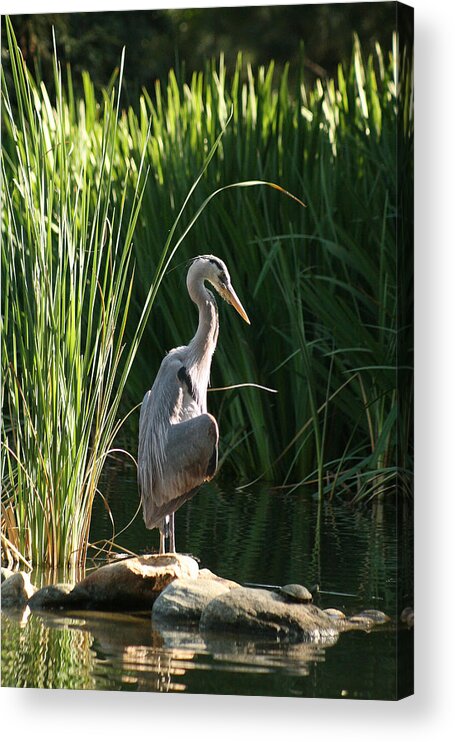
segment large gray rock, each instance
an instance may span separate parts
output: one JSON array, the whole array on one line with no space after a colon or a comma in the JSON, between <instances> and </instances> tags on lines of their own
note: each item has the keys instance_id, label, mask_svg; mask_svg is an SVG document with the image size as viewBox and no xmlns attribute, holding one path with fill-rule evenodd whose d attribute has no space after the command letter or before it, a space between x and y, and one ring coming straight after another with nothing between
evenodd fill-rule
<instances>
[{"instance_id":1,"label":"large gray rock","mask_svg":"<svg viewBox=\"0 0 455 742\"><path fill-rule=\"evenodd\" d=\"M217 575L207 568L204 568L199 571L198 579L204 579L213 580L225 586L230 589L240 587L239 583L229 579L221 577Z\"/></svg>"},{"instance_id":2,"label":"large gray rock","mask_svg":"<svg viewBox=\"0 0 455 742\"><path fill-rule=\"evenodd\" d=\"M330 641L338 635L336 624L322 610L311 604L290 603L277 593L265 590L239 587L211 601L201 614L200 630L204 632L225 631L240 633L245 632L288 639L292 641L308 641L319 642Z\"/></svg>"},{"instance_id":3,"label":"large gray rock","mask_svg":"<svg viewBox=\"0 0 455 742\"><path fill-rule=\"evenodd\" d=\"M188 556L177 554L153 555L134 557L103 566L90 574L77 584L68 596L72 603L85 608L141 609L150 608L161 591L174 580L181 578L196 578L199 571L198 563L192 558Z\"/></svg>"},{"instance_id":4,"label":"large gray rock","mask_svg":"<svg viewBox=\"0 0 455 742\"><path fill-rule=\"evenodd\" d=\"M18 608L26 605L30 597L35 593L37 588L31 584L29 575L25 572L19 571L6 578L1 584L1 602L2 608Z\"/></svg>"},{"instance_id":5,"label":"large gray rock","mask_svg":"<svg viewBox=\"0 0 455 742\"><path fill-rule=\"evenodd\" d=\"M198 579L178 579L171 583L157 598L152 608L152 619L160 623L165 622L198 622L204 609L212 600L229 591L229 581L221 578L213 579L201 573ZM237 587L236 583L231 583Z\"/></svg>"}]
</instances>

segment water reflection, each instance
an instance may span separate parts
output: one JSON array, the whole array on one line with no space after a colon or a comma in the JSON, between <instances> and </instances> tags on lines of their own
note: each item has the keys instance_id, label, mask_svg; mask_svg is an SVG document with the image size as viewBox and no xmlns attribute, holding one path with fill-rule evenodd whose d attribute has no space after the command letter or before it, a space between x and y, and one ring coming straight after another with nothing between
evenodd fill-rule
<instances>
[{"instance_id":1,"label":"water reflection","mask_svg":"<svg viewBox=\"0 0 455 742\"><path fill-rule=\"evenodd\" d=\"M346 634L326 645L296 644L217 635L202 635L193 630L171 630L152 624L150 616L85 612L32 613L28 610L2 613L2 685L21 687L138 690L176 692L329 697L394 698L396 690L397 663L397 635L390 627L380 632ZM366 608L379 608L393 617L413 601L407 593L412 566L412 531L401 518L401 511L393 501L383 501L374 508L351 507L344 500L320 503L308 492L285 493L260 485L246 492L212 483L176 514L178 550L197 555L201 566L241 583L285 584L298 581L310 587L317 582L323 591L317 598L320 607L336 607L350 614ZM131 519L138 505L135 479L119 476L114 470L109 478L109 502L118 530ZM139 553L158 548L158 535L145 529L140 515L119 540L120 546ZM104 508L96 506L92 531L92 541L111 537L111 523ZM38 586L55 582L73 582L83 575L61 571L50 574L36 569L31 581ZM398 642L412 642L412 631L402 630ZM330 591L353 594L349 596L332 595Z\"/></svg>"},{"instance_id":2,"label":"water reflection","mask_svg":"<svg viewBox=\"0 0 455 742\"><path fill-rule=\"evenodd\" d=\"M201 565L225 577L243 583L283 584L297 582L309 586L319 584L322 590L356 594L357 598L337 603L337 607L354 611L360 608L375 607L395 616L406 605L412 604L412 597L409 593L412 571L412 533L400 508L392 498L378 502L375 507L352 506L341 498L321 503L307 490L295 491L291 494L260 484L248 490L237 491L233 486L217 481L208 484L176 514L177 550L198 556ZM136 509L138 501L137 486L133 478L123 476L121 488L112 483L112 472L109 487L109 504L118 529L130 520ZM136 552L145 552L158 549L158 533L146 530L140 513L128 531L119 538L122 546ZM104 508L98 503L93 525L92 540L111 537L111 523ZM328 596L323 605L333 604Z\"/></svg>"},{"instance_id":3,"label":"water reflection","mask_svg":"<svg viewBox=\"0 0 455 742\"><path fill-rule=\"evenodd\" d=\"M297 643L213 634L203 636L194 628L169 630L152 624L149 616L77 611L65 615L49 612L28 612L26 620L16 612L4 612L4 619L7 639L2 651L3 684L8 686L56 688L67 687L96 688L126 688L162 692L183 691L188 688L188 673L215 670L225 674L249 673L256 675L281 672L294 676L308 676L313 666L324 661L326 648L337 643L333 638L323 643ZM19 663L17 640L25 651Z\"/></svg>"},{"instance_id":4,"label":"water reflection","mask_svg":"<svg viewBox=\"0 0 455 742\"><path fill-rule=\"evenodd\" d=\"M235 672L269 673L279 671L296 676L309 676L312 664L325 661L325 648L334 645L337 640L333 638L329 641L325 641L323 646L317 643L266 642L258 640L232 639L228 640L221 636L207 640L207 649L217 662L223 663L224 669L230 669Z\"/></svg>"},{"instance_id":5,"label":"water reflection","mask_svg":"<svg viewBox=\"0 0 455 742\"><path fill-rule=\"evenodd\" d=\"M90 649L91 639L89 633L71 630L78 627L78 621L68 618L63 620L57 616L46 619L27 611L21 616L16 612L2 610L2 685L6 687L20 687L86 689L91 689L96 687L93 675L94 663Z\"/></svg>"}]
</instances>

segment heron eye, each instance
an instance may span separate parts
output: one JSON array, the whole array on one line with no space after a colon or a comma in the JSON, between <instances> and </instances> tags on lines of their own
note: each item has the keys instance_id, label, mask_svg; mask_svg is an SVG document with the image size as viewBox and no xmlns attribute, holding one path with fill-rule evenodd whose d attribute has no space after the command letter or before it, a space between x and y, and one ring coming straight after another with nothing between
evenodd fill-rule
<instances>
[{"instance_id":1,"label":"heron eye","mask_svg":"<svg viewBox=\"0 0 455 742\"><path fill-rule=\"evenodd\" d=\"M220 273L218 278L219 278L220 283L224 286L225 286L228 284L228 280L227 275L223 272L224 273Z\"/></svg>"}]
</instances>

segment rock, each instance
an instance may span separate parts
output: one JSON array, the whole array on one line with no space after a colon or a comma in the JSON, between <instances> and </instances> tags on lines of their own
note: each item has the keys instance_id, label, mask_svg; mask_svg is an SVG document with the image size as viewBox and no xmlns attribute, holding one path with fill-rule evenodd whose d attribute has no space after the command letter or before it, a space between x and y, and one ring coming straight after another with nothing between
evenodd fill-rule
<instances>
[{"instance_id":1,"label":"rock","mask_svg":"<svg viewBox=\"0 0 455 742\"><path fill-rule=\"evenodd\" d=\"M74 597L72 596L73 584L60 583L58 584L45 586L34 593L27 603L32 610L47 609L58 609L74 603Z\"/></svg>"},{"instance_id":2,"label":"rock","mask_svg":"<svg viewBox=\"0 0 455 742\"><path fill-rule=\"evenodd\" d=\"M14 573L5 579L1 584L1 604L3 608L9 608L13 607L18 608L26 605L30 597L35 593L37 588L31 584L29 575L25 572L21 571Z\"/></svg>"},{"instance_id":3,"label":"rock","mask_svg":"<svg viewBox=\"0 0 455 742\"><path fill-rule=\"evenodd\" d=\"M385 623L390 621L390 617L381 611L373 609L366 609L347 619L347 629L351 623L351 627L362 628L366 630L373 628L376 625Z\"/></svg>"},{"instance_id":4,"label":"rock","mask_svg":"<svg viewBox=\"0 0 455 742\"><path fill-rule=\"evenodd\" d=\"M245 632L290 639L294 641L320 641L331 640L338 635L336 625L322 610L311 604L290 603L282 596L272 591L239 587L211 601L202 612L200 623L200 630L205 632L216 631Z\"/></svg>"},{"instance_id":5,"label":"rock","mask_svg":"<svg viewBox=\"0 0 455 742\"><path fill-rule=\"evenodd\" d=\"M402 622L407 624L410 629L414 626L414 610L413 608L408 606L408 607L404 608L400 616L401 623Z\"/></svg>"},{"instance_id":6,"label":"rock","mask_svg":"<svg viewBox=\"0 0 455 742\"><path fill-rule=\"evenodd\" d=\"M335 608L325 608L327 609L323 609L323 611L327 616L333 620L345 620L346 618L345 614L340 610Z\"/></svg>"},{"instance_id":7,"label":"rock","mask_svg":"<svg viewBox=\"0 0 455 742\"><path fill-rule=\"evenodd\" d=\"M3 567L1 567L1 583L3 583L3 582L14 574L14 571L10 569Z\"/></svg>"},{"instance_id":8,"label":"rock","mask_svg":"<svg viewBox=\"0 0 455 742\"><path fill-rule=\"evenodd\" d=\"M157 598L152 608L152 620L159 622L198 622L204 609L215 598L229 591L228 580L210 578L205 574L196 579L178 579L171 583ZM236 583L231 583L237 587Z\"/></svg>"},{"instance_id":9,"label":"rock","mask_svg":"<svg viewBox=\"0 0 455 742\"><path fill-rule=\"evenodd\" d=\"M217 575L210 570L206 568L199 571L198 579L207 579L214 580L224 585L230 589L240 587L239 583L235 582L235 581L224 578Z\"/></svg>"},{"instance_id":10,"label":"rock","mask_svg":"<svg viewBox=\"0 0 455 742\"><path fill-rule=\"evenodd\" d=\"M75 586L68 598L72 603L85 608L141 609L150 608L161 591L177 578L196 578L199 571L198 563L191 557L178 554L153 555L134 557L115 562L104 566L91 573Z\"/></svg>"},{"instance_id":11,"label":"rock","mask_svg":"<svg viewBox=\"0 0 455 742\"><path fill-rule=\"evenodd\" d=\"M284 596L288 601L302 603L307 603L312 602L312 594L305 586L298 584L293 583L283 586L280 591L280 595Z\"/></svg>"},{"instance_id":12,"label":"rock","mask_svg":"<svg viewBox=\"0 0 455 742\"><path fill-rule=\"evenodd\" d=\"M374 623L370 617L361 614L357 614L353 616L346 619L346 628L358 628L367 630L373 627Z\"/></svg>"},{"instance_id":13,"label":"rock","mask_svg":"<svg viewBox=\"0 0 455 742\"><path fill-rule=\"evenodd\" d=\"M380 624L385 623L391 620L385 613L379 610L371 609L365 609L351 619L352 620L360 620L365 619L375 624Z\"/></svg>"}]
</instances>

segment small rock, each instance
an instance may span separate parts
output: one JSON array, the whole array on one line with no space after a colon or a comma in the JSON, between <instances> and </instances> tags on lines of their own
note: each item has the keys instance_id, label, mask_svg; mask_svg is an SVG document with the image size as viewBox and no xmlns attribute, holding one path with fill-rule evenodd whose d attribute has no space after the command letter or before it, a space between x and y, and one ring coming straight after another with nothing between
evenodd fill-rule
<instances>
[{"instance_id":1,"label":"small rock","mask_svg":"<svg viewBox=\"0 0 455 742\"><path fill-rule=\"evenodd\" d=\"M91 573L75 586L70 595L71 602L81 607L92 608L136 609L141 608L150 608L161 591L177 578L196 578L199 571L198 563L190 557L178 554L169 554L159 555L153 554L114 562L104 566Z\"/></svg>"},{"instance_id":2,"label":"small rock","mask_svg":"<svg viewBox=\"0 0 455 742\"><path fill-rule=\"evenodd\" d=\"M31 584L29 575L25 572L21 571L13 574L5 579L1 584L1 604L3 608L20 607L25 606L31 596L35 593L37 588Z\"/></svg>"},{"instance_id":3,"label":"small rock","mask_svg":"<svg viewBox=\"0 0 455 742\"><path fill-rule=\"evenodd\" d=\"M401 623L402 622L407 624L410 629L414 626L414 610L412 607L408 606L408 607L404 608L400 616Z\"/></svg>"},{"instance_id":4,"label":"small rock","mask_svg":"<svg viewBox=\"0 0 455 742\"><path fill-rule=\"evenodd\" d=\"M289 639L293 641L316 641L321 642L337 636L338 632L334 623L323 611L311 604L290 603L282 596L277 593L267 590L238 587L211 601L202 612L200 623L200 631L224 631L253 633Z\"/></svg>"},{"instance_id":5,"label":"small rock","mask_svg":"<svg viewBox=\"0 0 455 742\"><path fill-rule=\"evenodd\" d=\"M346 619L346 615L340 610L335 608L325 608L327 609L323 609L323 612L332 619L335 620L344 620Z\"/></svg>"},{"instance_id":6,"label":"small rock","mask_svg":"<svg viewBox=\"0 0 455 742\"><path fill-rule=\"evenodd\" d=\"M381 624L390 621L390 617L383 612L379 610L371 609L365 609L355 616L350 619L360 621L365 619L375 624Z\"/></svg>"},{"instance_id":7,"label":"small rock","mask_svg":"<svg viewBox=\"0 0 455 742\"><path fill-rule=\"evenodd\" d=\"M367 616L361 614L357 614L347 619L347 625L351 624L351 627L356 626L367 629L372 627L374 624L373 620Z\"/></svg>"},{"instance_id":8,"label":"small rock","mask_svg":"<svg viewBox=\"0 0 455 742\"><path fill-rule=\"evenodd\" d=\"M312 594L305 586L298 584L293 583L283 586L280 591L280 594L285 597L287 601L302 603L307 603L312 602Z\"/></svg>"},{"instance_id":9,"label":"small rock","mask_svg":"<svg viewBox=\"0 0 455 742\"><path fill-rule=\"evenodd\" d=\"M58 584L46 586L36 591L33 596L29 599L28 604L32 610L43 609L55 609L62 608L74 602L74 599L71 594L74 586L66 583L60 583Z\"/></svg>"},{"instance_id":10,"label":"small rock","mask_svg":"<svg viewBox=\"0 0 455 742\"><path fill-rule=\"evenodd\" d=\"M212 600L229 591L229 588L222 579L211 579L206 574L196 579L178 579L171 583L157 598L152 608L152 619L159 622L168 621L196 622L200 619L202 612Z\"/></svg>"}]
</instances>

